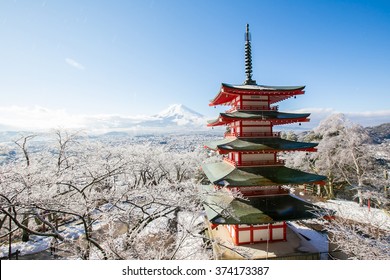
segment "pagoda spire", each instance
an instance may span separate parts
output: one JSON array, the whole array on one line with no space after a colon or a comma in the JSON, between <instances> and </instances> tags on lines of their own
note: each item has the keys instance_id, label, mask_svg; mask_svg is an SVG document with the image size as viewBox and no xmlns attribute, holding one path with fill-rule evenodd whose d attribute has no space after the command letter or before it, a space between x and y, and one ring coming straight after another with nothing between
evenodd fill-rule
<instances>
[{"instance_id":1,"label":"pagoda spire","mask_svg":"<svg viewBox=\"0 0 390 280\"><path fill-rule=\"evenodd\" d=\"M251 45L251 35L249 31L249 24L246 24L245 41L245 65L246 81L245 79L244 85L256 85L256 81L254 80L252 80L252 64Z\"/></svg>"}]
</instances>

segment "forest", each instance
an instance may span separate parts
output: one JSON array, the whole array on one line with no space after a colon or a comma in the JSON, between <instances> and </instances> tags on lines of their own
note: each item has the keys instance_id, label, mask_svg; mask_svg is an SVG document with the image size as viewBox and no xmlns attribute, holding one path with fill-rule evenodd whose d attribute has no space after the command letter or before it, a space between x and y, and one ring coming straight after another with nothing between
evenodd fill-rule
<instances>
[{"instance_id":1,"label":"forest","mask_svg":"<svg viewBox=\"0 0 390 280\"><path fill-rule=\"evenodd\" d=\"M211 259L210 242L203 233L205 228L202 195L199 186L204 178L200 165L206 161L217 161L220 156L203 149L203 142L222 137L213 133L134 136L113 134L100 137L92 137L82 131L56 130L46 134L20 133L11 141L0 143L0 243L4 257L14 253L13 244L34 241L38 236L56 244L57 254L66 259ZM326 119L314 130L302 133L286 131L281 134L286 139L319 143L315 153L294 152L279 155L286 160L287 166L328 176L326 186L301 186L320 202L335 199L355 201L362 207L370 207L380 209L389 215L389 196L390 140L373 138L368 130L347 120L343 114L335 114ZM351 259L389 259L390 227L387 221L379 225L366 221L354 221L341 216L331 223L318 220L332 236L332 241Z\"/></svg>"}]
</instances>

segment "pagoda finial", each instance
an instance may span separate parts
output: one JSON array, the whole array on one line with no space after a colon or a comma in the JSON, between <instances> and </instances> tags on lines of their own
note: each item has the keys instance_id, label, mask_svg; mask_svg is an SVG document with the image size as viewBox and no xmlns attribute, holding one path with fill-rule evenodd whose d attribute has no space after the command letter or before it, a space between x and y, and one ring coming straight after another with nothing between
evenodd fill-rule
<instances>
[{"instance_id":1,"label":"pagoda finial","mask_svg":"<svg viewBox=\"0 0 390 280\"><path fill-rule=\"evenodd\" d=\"M244 83L244 85L256 85L256 81L254 80L252 80L252 64L251 45L251 35L249 31L249 24L246 24L245 43L245 67L246 79Z\"/></svg>"}]
</instances>

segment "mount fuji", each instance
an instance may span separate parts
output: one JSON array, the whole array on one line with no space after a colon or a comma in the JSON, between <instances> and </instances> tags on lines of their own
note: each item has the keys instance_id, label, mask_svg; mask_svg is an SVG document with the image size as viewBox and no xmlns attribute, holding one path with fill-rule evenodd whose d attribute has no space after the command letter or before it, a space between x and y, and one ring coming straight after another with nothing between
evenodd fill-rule
<instances>
[{"instance_id":1,"label":"mount fuji","mask_svg":"<svg viewBox=\"0 0 390 280\"><path fill-rule=\"evenodd\" d=\"M205 117L201 114L192 110L184 105L180 104L175 104L170 106L166 109L157 114L152 116L153 120L150 120L143 122L143 125L148 126L171 127L176 127L174 126L183 127L193 127L200 128L206 126L206 121Z\"/></svg>"},{"instance_id":2,"label":"mount fuji","mask_svg":"<svg viewBox=\"0 0 390 280\"><path fill-rule=\"evenodd\" d=\"M197 131L207 130L206 123L207 125L207 118L182 104L173 104L159 113L147 116L130 116L112 115L90 116L86 119L84 124L89 129L96 132L121 131L127 132L140 133L145 132L149 133L160 132L178 132L190 129Z\"/></svg>"},{"instance_id":3,"label":"mount fuji","mask_svg":"<svg viewBox=\"0 0 390 280\"><path fill-rule=\"evenodd\" d=\"M196 131L207 130L206 123L207 125L207 118L182 104L173 104L159 113L148 116L123 116L117 115L93 116L88 117L86 125L88 128L97 132L112 131L121 131L137 133L148 132L146 133L163 132L178 132L190 129Z\"/></svg>"}]
</instances>

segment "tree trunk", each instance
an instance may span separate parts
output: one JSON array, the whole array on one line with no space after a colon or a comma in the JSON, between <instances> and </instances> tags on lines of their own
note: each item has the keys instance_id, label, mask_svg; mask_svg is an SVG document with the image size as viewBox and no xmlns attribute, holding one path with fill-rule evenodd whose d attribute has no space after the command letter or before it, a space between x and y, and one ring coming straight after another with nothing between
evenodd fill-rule
<instances>
[{"instance_id":1,"label":"tree trunk","mask_svg":"<svg viewBox=\"0 0 390 280\"><path fill-rule=\"evenodd\" d=\"M30 236L29 232L23 229L22 230L22 241L24 242L28 242L29 240L29 236ZM29 226L29 221L27 217L27 215L23 215L23 219L22 224L27 227Z\"/></svg>"},{"instance_id":2,"label":"tree trunk","mask_svg":"<svg viewBox=\"0 0 390 280\"><path fill-rule=\"evenodd\" d=\"M325 192L326 190L326 195L328 199L333 199L334 197L333 185L332 181L329 180L325 186L324 185Z\"/></svg>"},{"instance_id":3,"label":"tree trunk","mask_svg":"<svg viewBox=\"0 0 390 280\"><path fill-rule=\"evenodd\" d=\"M357 192L358 200L359 202L359 206L362 207L363 205L363 197L362 188L360 187L358 187Z\"/></svg>"},{"instance_id":4,"label":"tree trunk","mask_svg":"<svg viewBox=\"0 0 390 280\"><path fill-rule=\"evenodd\" d=\"M316 194L319 198L321 194L321 185L317 185L317 189Z\"/></svg>"},{"instance_id":5,"label":"tree trunk","mask_svg":"<svg viewBox=\"0 0 390 280\"><path fill-rule=\"evenodd\" d=\"M12 221L10 217L9 218L9 260L11 260L12 256ZM9 211L11 212L11 208Z\"/></svg>"}]
</instances>

